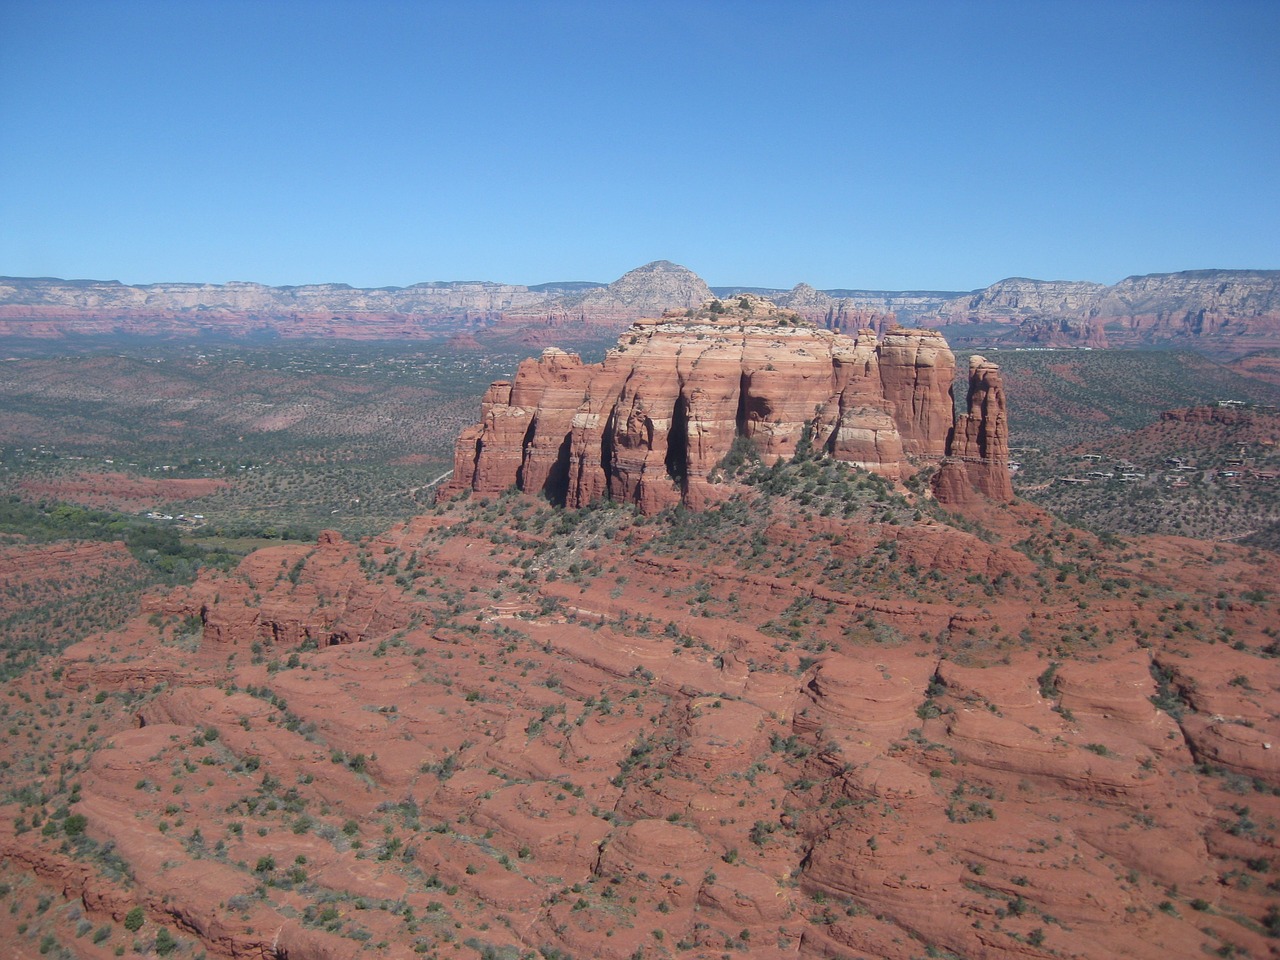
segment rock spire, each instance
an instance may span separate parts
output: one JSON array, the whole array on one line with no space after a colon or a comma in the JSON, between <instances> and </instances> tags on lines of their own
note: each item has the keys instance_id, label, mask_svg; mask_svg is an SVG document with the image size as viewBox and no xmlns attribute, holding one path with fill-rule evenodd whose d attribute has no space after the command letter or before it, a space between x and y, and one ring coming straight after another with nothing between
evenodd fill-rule
<instances>
[{"instance_id":1,"label":"rock spire","mask_svg":"<svg viewBox=\"0 0 1280 960\"><path fill-rule=\"evenodd\" d=\"M947 458L934 480L934 493L942 503L961 504L974 501L979 495L991 500L1006 502L1014 499L1008 463L1009 456L1007 408L999 366L976 354L970 358L967 403L967 412L957 418L947 442Z\"/></svg>"}]
</instances>

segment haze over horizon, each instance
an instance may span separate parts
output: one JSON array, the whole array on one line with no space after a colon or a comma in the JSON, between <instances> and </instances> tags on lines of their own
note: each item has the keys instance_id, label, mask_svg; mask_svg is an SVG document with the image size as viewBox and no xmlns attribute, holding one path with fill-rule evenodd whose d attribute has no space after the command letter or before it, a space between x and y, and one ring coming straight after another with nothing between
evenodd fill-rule
<instances>
[{"instance_id":1,"label":"haze over horizon","mask_svg":"<svg viewBox=\"0 0 1280 960\"><path fill-rule=\"evenodd\" d=\"M1280 195L1275 182L1280 110L1280 4L1265 2L972 3L620 3L356 3L10 0L0 18L0 120L0 274L145 283L250 281L278 285L339 282L365 288L465 279L527 284L577 280L607 282L655 258L684 264L715 286L973 290L1010 276L1114 282L1128 275L1210 268L1280 268Z\"/></svg>"}]
</instances>

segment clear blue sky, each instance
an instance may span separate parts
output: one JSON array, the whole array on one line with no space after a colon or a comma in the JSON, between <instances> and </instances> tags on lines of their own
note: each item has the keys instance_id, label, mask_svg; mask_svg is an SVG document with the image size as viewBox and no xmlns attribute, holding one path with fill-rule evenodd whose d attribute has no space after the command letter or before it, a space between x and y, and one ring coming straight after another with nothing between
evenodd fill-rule
<instances>
[{"instance_id":1,"label":"clear blue sky","mask_svg":"<svg viewBox=\"0 0 1280 960\"><path fill-rule=\"evenodd\" d=\"M0 0L0 274L150 281L347 282L361 287L471 278L524 283L579 279L608 281L654 258L681 262L715 285L971 289L1011 276L1112 282L1130 274L1210 267L1280 268L1280 1L1058 0L896 2L700 0L402 0L162 0Z\"/></svg>"}]
</instances>

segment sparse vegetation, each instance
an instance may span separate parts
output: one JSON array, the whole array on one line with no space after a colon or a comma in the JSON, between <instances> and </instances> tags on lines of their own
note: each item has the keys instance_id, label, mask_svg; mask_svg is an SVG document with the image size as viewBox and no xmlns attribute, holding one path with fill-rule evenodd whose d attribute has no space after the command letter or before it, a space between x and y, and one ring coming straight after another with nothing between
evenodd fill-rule
<instances>
[{"instance_id":1,"label":"sparse vegetation","mask_svg":"<svg viewBox=\"0 0 1280 960\"><path fill-rule=\"evenodd\" d=\"M239 570L209 570L194 589L156 598L125 630L92 637L64 661L40 647L0 695L0 803L15 840L115 888L112 904L141 887L111 837L143 825L160 871L217 870L230 892L204 910L236 929L273 913L359 951L507 957L568 957L564 945L615 933L643 954L793 951L806 924L871 953L909 950L914 928L902 915L941 898L962 918L948 947L918 943L914 951L942 957L1009 942L1066 953L1074 929L1133 937L1133 926L1075 894L1076 881L1129 906L1145 932L1195 920L1236 923L1255 945L1280 922L1257 904L1274 887L1275 785L1265 777L1187 759L1208 714L1178 726L1210 701L1231 733L1258 722L1272 687L1274 589L1251 581L1244 550L1204 548L1190 572L1119 538L1092 535L1020 505L949 515L928 500L926 476L905 489L805 448L796 460L765 468L742 440L720 466L720 501L702 513L675 507L652 517L605 501L571 512L512 492L410 504L421 520L345 544L284 544L279 536ZM177 924L185 891L109 922L6 866L0 913L11 908L28 946L102 942L109 951L199 956L198 932ZM1195 884L1211 857L1220 883L1177 891L1139 873L1147 861L1127 845L1198 836ZM69 509L16 492L14 502L41 513L35 522L142 523L122 510ZM762 908L786 913L756 924L714 906L743 877ZM1196 650L1211 643L1223 665L1211 691L1197 691ZM1121 710L1097 709L1111 695L1103 660L1124 649ZM535 892L540 901L532 928L495 902ZM870 907L843 883L848 876L897 892ZM182 550L219 542L230 557L244 546L174 527ZM1069 931L1051 912L1062 891L1074 898ZM199 665L177 686L161 668L185 661ZM1164 805L1169 783L1191 797L1195 804Z\"/></svg>"}]
</instances>

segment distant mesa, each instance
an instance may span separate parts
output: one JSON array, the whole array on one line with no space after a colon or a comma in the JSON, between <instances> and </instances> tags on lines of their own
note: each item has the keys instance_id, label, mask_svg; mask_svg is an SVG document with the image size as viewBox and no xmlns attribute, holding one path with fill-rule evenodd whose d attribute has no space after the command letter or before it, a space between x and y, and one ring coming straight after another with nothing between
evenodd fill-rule
<instances>
[{"instance_id":1,"label":"distant mesa","mask_svg":"<svg viewBox=\"0 0 1280 960\"><path fill-rule=\"evenodd\" d=\"M894 328L880 337L866 329L852 337L815 327L797 315L753 294L726 303L710 297L696 309L672 310L660 318L638 320L600 364L584 364L579 356L554 348L521 363L513 381L495 381L483 397L480 422L462 432L456 444L454 476L441 495L466 489L495 494L513 487L577 508L605 498L634 505L647 514L678 503L699 509L726 495L716 471L736 443L749 442L766 465L793 457L803 445L897 481L915 472L917 464L958 458L941 495L959 502L982 496L1011 500L1005 403L997 366L984 362L971 370L969 412L956 421L952 397L955 357L943 337L935 331Z\"/></svg>"},{"instance_id":2,"label":"distant mesa","mask_svg":"<svg viewBox=\"0 0 1280 960\"><path fill-rule=\"evenodd\" d=\"M746 293L763 296L820 327L852 334L867 328L881 335L897 326L956 327L992 326L984 341L1047 346L1129 346L1173 341L1237 351L1280 345L1280 270L1210 270L1132 277L1111 286L1084 281L1047 281L1012 277L977 291L818 290L803 282L786 291L757 287L709 287L695 272L669 261L658 260L630 271L610 284L569 280L530 286L481 281L442 281L366 290L339 283L273 287L255 283L162 283L134 286L108 281L0 277L0 336L50 339L90 335L272 337L371 340L435 339L462 333L564 343L621 330L638 318L660 316L664 310L697 308L713 295L727 300Z\"/></svg>"},{"instance_id":3,"label":"distant mesa","mask_svg":"<svg viewBox=\"0 0 1280 960\"><path fill-rule=\"evenodd\" d=\"M1280 346L1280 270L1200 270L1130 277L1111 286L1081 281L1046 281L1017 278L1003 280L980 291L940 304L935 315L921 321L938 325L994 323L1015 326L1022 340L1048 345L1129 346L1166 342L1231 343L1244 350Z\"/></svg>"}]
</instances>

